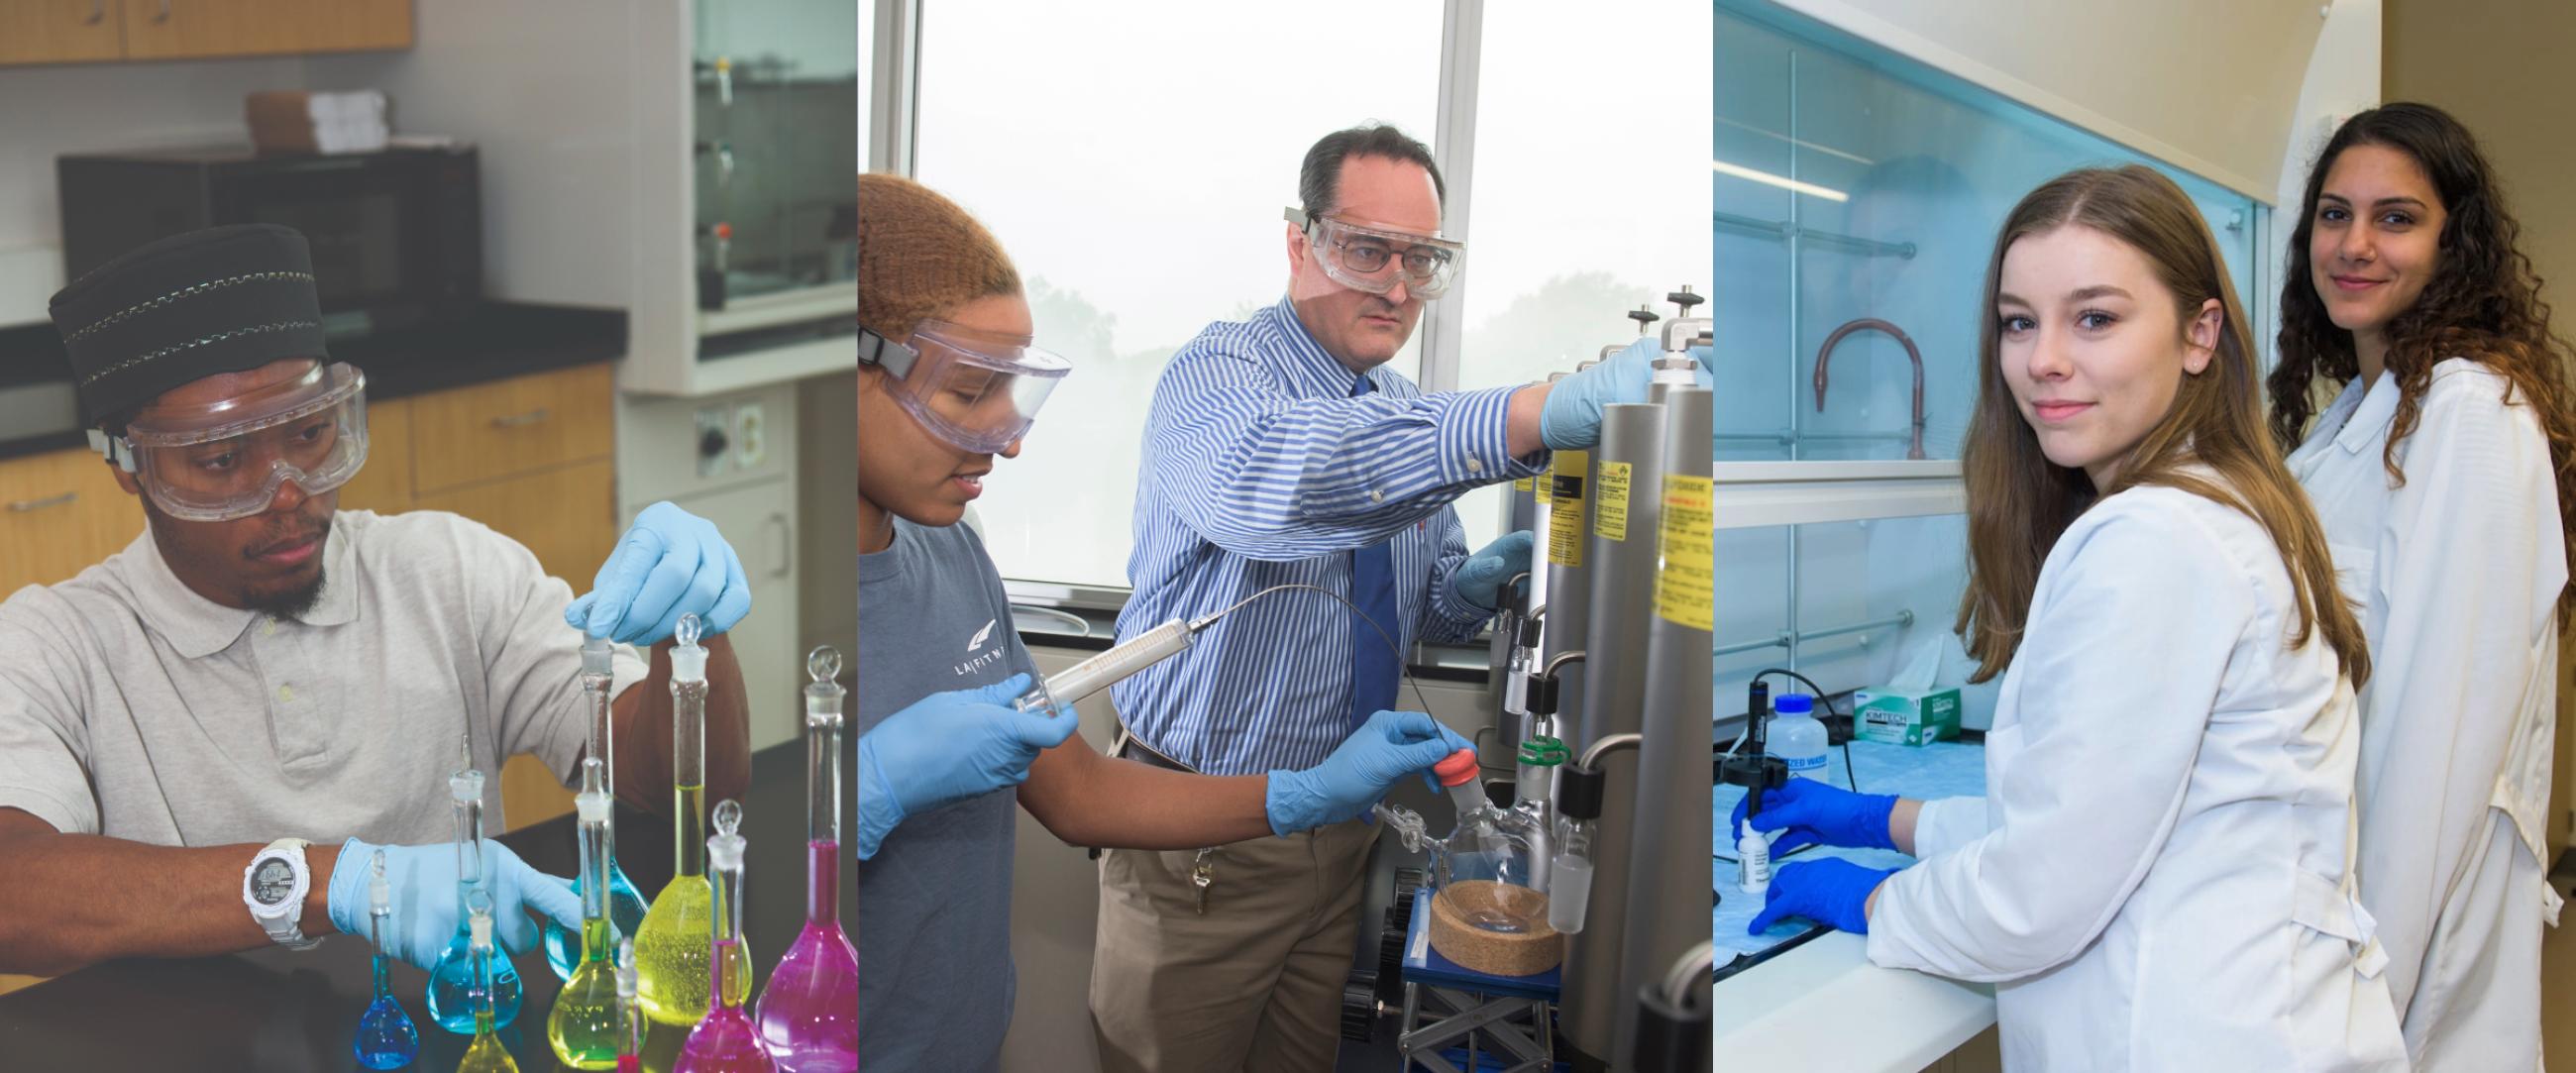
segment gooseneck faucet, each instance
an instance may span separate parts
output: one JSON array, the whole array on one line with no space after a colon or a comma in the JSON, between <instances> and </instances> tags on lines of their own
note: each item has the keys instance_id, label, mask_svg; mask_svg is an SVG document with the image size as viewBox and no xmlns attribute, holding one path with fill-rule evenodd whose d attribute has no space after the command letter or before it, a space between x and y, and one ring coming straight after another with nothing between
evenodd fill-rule
<instances>
[{"instance_id":1,"label":"gooseneck faucet","mask_svg":"<svg viewBox=\"0 0 2576 1073\"><path fill-rule=\"evenodd\" d=\"M1828 362L1836 346L1849 335L1865 330L1875 330L1891 336L1903 346L1913 366L1910 443L1906 457L1911 460L1925 459L1923 439L1925 427L1924 404L1924 365L1917 346L1904 331L1888 321L1866 317L1852 320L1833 330L1823 341L1816 359L1813 380L1817 412L1823 412L1828 384Z\"/></svg>"}]
</instances>

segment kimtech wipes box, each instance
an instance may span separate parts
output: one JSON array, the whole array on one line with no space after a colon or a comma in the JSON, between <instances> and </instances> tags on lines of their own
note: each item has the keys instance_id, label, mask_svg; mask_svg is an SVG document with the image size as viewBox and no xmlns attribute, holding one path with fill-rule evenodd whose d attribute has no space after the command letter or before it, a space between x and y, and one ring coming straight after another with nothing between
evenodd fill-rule
<instances>
[{"instance_id":1,"label":"kimtech wipes box","mask_svg":"<svg viewBox=\"0 0 2576 1073\"><path fill-rule=\"evenodd\" d=\"M1854 695L1854 736L1862 740L1914 746L1957 737L1960 729L1961 695L1958 687L1933 687L1921 689L1878 688L1857 690Z\"/></svg>"}]
</instances>

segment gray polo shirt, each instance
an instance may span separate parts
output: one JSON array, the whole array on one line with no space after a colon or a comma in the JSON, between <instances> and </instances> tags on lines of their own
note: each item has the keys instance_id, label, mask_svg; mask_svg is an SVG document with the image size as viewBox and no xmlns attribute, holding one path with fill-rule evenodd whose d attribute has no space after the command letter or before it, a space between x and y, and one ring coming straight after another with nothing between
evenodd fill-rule
<instances>
[{"instance_id":1,"label":"gray polo shirt","mask_svg":"<svg viewBox=\"0 0 2576 1073\"><path fill-rule=\"evenodd\" d=\"M425 844L453 837L446 781L469 729L475 766L486 772L486 831L500 831L498 759L533 752L562 778L575 771L588 731L579 691L579 636L561 617L573 594L522 546L480 524L443 511L383 515L339 512L324 550L324 589L300 621L215 605L176 579L147 531L121 552L56 586L23 588L0 604L0 806L27 810L60 830L165 845L215 845L300 837L329 845L351 836L388 844ZM616 689L641 679L647 668L631 649L621 649Z\"/></svg>"},{"instance_id":2,"label":"gray polo shirt","mask_svg":"<svg viewBox=\"0 0 2576 1073\"><path fill-rule=\"evenodd\" d=\"M1003 788L906 818L886 836L875 855L858 865L859 1063L867 1070L985 1073L997 1069L1014 1002L1016 979L1009 944L1016 791ZM1014 628L1005 588L978 535L962 524L930 529L897 518L890 548L858 557L859 667L855 723L862 735L929 694L991 685L1036 668Z\"/></svg>"}]
</instances>

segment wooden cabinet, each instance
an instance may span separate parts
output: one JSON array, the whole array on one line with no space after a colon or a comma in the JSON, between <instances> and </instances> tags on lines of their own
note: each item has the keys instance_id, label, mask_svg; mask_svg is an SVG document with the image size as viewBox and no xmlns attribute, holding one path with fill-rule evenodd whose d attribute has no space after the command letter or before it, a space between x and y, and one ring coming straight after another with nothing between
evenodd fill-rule
<instances>
[{"instance_id":1,"label":"wooden cabinet","mask_svg":"<svg viewBox=\"0 0 2576 1073\"><path fill-rule=\"evenodd\" d=\"M615 475L613 461L600 459L511 478L480 483L415 499L415 509L448 511L479 521L530 548L549 574L567 581L576 593L584 591L619 536L615 513Z\"/></svg>"},{"instance_id":2,"label":"wooden cabinet","mask_svg":"<svg viewBox=\"0 0 2576 1073\"><path fill-rule=\"evenodd\" d=\"M123 56L123 26L119 7L127 0L0 0L0 64L33 64L115 60Z\"/></svg>"},{"instance_id":3,"label":"wooden cabinet","mask_svg":"<svg viewBox=\"0 0 2576 1073\"><path fill-rule=\"evenodd\" d=\"M413 0L0 0L0 65L234 57L402 49L413 45Z\"/></svg>"},{"instance_id":4,"label":"wooden cabinet","mask_svg":"<svg viewBox=\"0 0 2576 1073\"><path fill-rule=\"evenodd\" d=\"M412 0L123 0L124 57L137 60L248 56L410 48L412 41Z\"/></svg>"},{"instance_id":5,"label":"wooden cabinet","mask_svg":"<svg viewBox=\"0 0 2576 1073\"><path fill-rule=\"evenodd\" d=\"M411 418L412 399L371 402L367 408L369 451L366 463L352 479L338 490L337 508L341 510L364 510L387 515L410 509L414 496Z\"/></svg>"},{"instance_id":6,"label":"wooden cabinet","mask_svg":"<svg viewBox=\"0 0 2576 1073\"><path fill-rule=\"evenodd\" d=\"M588 460L609 458L613 454L614 372L608 364L598 364L515 378L423 396L415 399L414 424L417 490L423 497L496 477L513 476Z\"/></svg>"},{"instance_id":7,"label":"wooden cabinet","mask_svg":"<svg viewBox=\"0 0 2576 1073\"><path fill-rule=\"evenodd\" d=\"M126 547L145 527L137 497L124 491L100 455L83 448L72 449L0 461L0 598L22 586L54 584L69 579L87 567Z\"/></svg>"}]
</instances>

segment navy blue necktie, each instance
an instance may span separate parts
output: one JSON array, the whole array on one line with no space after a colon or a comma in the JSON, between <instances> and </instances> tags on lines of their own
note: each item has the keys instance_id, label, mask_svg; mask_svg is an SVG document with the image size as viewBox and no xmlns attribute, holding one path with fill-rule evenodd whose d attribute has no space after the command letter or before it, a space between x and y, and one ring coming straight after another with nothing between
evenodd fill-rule
<instances>
[{"instance_id":1,"label":"navy blue necktie","mask_svg":"<svg viewBox=\"0 0 2576 1073\"><path fill-rule=\"evenodd\" d=\"M1401 643L1391 559L1392 538L1351 552L1351 599L1358 609L1352 617L1354 664L1350 724L1354 731L1377 711L1390 709L1396 701L1400 655L1393 646ZM1374 390L1371 382L1363 375L1351 392L1355 398Z\"/></svg>"}]
</instances>

